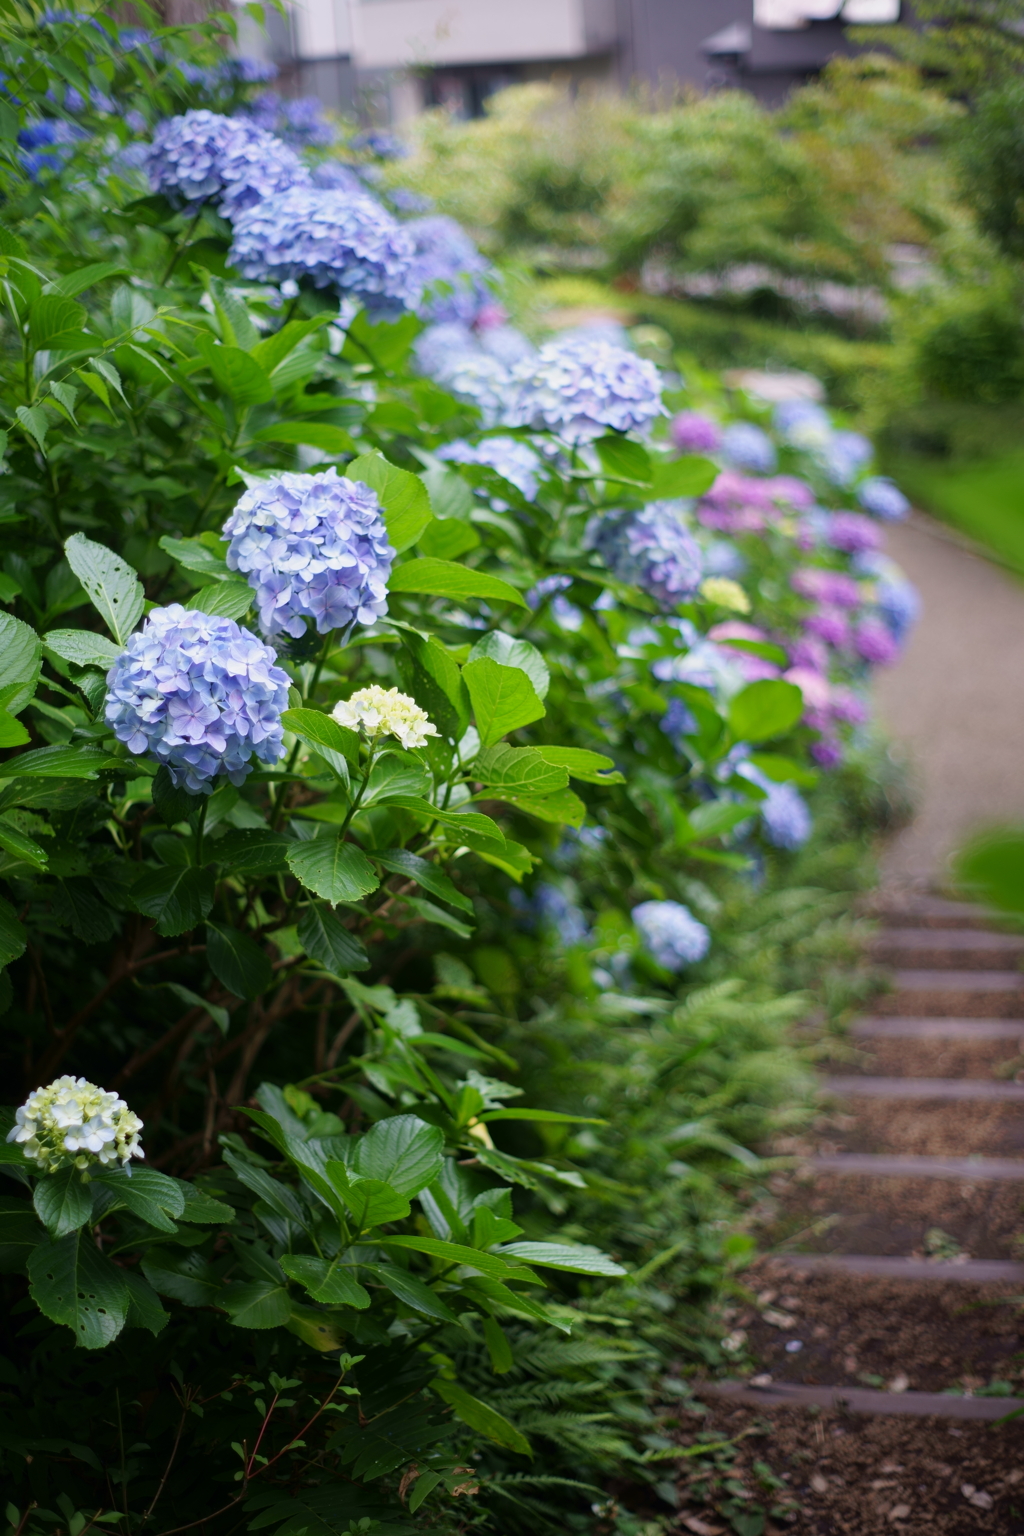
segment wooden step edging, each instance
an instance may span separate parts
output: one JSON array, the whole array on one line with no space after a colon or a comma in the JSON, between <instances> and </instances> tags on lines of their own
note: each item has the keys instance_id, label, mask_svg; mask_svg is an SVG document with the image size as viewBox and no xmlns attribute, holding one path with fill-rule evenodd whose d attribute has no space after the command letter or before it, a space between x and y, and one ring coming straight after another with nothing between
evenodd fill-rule
<instances>
[{"instance_id":1,"label":"wooden step edging","mask_svg":"<svg viewBox=\"0 0 1024 1536\"><path fill-rule=\"evenodd\" d=\"M819 1093L832 1096L909 1099L1000 1101L1024 1103L1024 1084L976 1079L861 1077L854 1075L825 1077L820 1080Z\"/></svg>"},{"instance_id":2,"label":"wooden step edging","mask_svg":"<svg viewBox=\"0 0 1024 1536\"><path fill-rule=\"evenodd\" d=\"M698 1396L708 1395L762 1407L815 1407L874 1414L935 1416L967 1420L997 1420L1024 1407L1023 1398L965 1397L937 1393L911 1392L897 1393L871 1389L840 1386L806 1386L782 1382L756 1387L747 1382L722 1380L700 1384L696 1390Z\"/></svg>"},{"instance_id":3,"label":"wooden step edging","mask_svg":"<svg viewBox=\"0 0 1024 1536\"><path fill-rule=\"evenodd\" d=\"M892 971L892 980L896 991L989 992L1024 993L1024 972L1012 970L973 970L925 968L905 968Z\"/></svg>"},{"instance_id":4,"label":"wooden step edging","mask_svg":"<svg viewBox=\"0 0 1024 1536\"><path fill-rule=\"evenodd\" d=\"M999 1018L889 1016L863 1016L855 1020L850 1027L850 1034L855 1037L960 1039L965 1041L991 1039L1024 1039L1024 1018L1018 1021Z\"/></svg>"},{"instance_id":5,"label":"wooden step edging","mask_svg":"<svg viewBox=\"0 0 1024 1536\"><path fill-rule=\"evenodd\" d=\"M1005 1260L943 1260L921 1259L898 1256L833 1254L776 1254L766 1255L766 1260L773 1268L803 1272L833 1272L907 1281L923 1280L981 1284L993 1283L1008 1284L1024 1283L1024 1263Z\"/></svg>"},{"instance_id":6,"label":"wooden step edging","mask_svg":"<svg viewBox=\"0 0 1024 1536\"><path fill-rule=\"evenodd\" d=\"M983 1180L1009 1181L1024 1180L1024 1160L988 1158L948 1158L933 1156L901 1156L882 1154L844 1153L812 1156L801 1165L818 1172L850 1176L958 1179L968 1182Z\"/></svg>"}]
</instances>

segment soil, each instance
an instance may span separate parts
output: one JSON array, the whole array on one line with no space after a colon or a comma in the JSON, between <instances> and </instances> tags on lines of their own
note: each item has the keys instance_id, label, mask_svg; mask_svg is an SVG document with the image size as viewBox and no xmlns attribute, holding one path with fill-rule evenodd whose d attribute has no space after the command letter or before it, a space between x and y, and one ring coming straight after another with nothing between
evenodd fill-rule
<instances>
[{"instance_id":1,"label":"soil","mask_svg":"<svg viewBox=\"0 0 1024 1536\"><path fill-rule=\"evenodd\" d=\"M854 1038L819 1063L822 1070L843 1073L859 1072L865 1075L883 1077L936 1077L1013 1081L1015 1073L1024 1068L1024 1040L995 1039L991 1040L963 1041L938 1038L878 1038L865 1045ZM1018 1062L1012 1072L1000 1073L996 1068Z\"/></svg>"},{"instance_id":2,"label":"soil","mask_svg":"<svg viewBox=\"0 0 1024 1536\"><path fill-rule=\"evenodd\" d=\"M774 1380L816 1385L885 1387L894 1380L906 1382L903 1390L932 1392L959 1391L984 1392L996 1380L1018 1393L1024 1380L1024 1321L1020 1286L931 1281L913 1282L837 1274L778 1272L771 1264L759 1266L743 1279L757 1294L757 1306L733 1309L726 1323L747 1333L746 1348L756 1371L769 1373Z\"/></svg>"},{"instance_id":3,"label":"soil","mask_svg":"<svg viewBox=\"0 0 1024 1536\"><path fill-rule=\"evenodd\" d=\"M838 1152L881 1152L902 1155L1019 1157L1024 1150L1024 1105L1008 1101L982 1101L879 1098L855 1098L856 1120L849 1114L818 1121L822 1132L817 1149L823 1155ZM843 1101L854 1106L854 1099Z\"/></svg>"},{"instance_id":4,"label":"soil","mask_svg":"<svg viewBox=\"0 0 1024 1536\"><path fill-rule=\"evenodd\" d=\"M716 1455L688 1459L678 1485L679 1515L672 1536L717 1536L738 1529L737 1512L769 1511L764 1535L796 1531L802 1536L887 1536L891 1532L914 1536L1024 1536L1024 1423L992 1424L966 1422L955 1425L936 1417L871 1416L824 1410L816 1414L794 1409L762 1409L729 1404L707 1397L707 1416L681 1414L677 1435L683 1446L733 1440L736 1459ZM766 1472L782 1486L771 1488ZM738 1488L747 1496L741 1500L730 1490Z\"/></svg>"}]
</instances>

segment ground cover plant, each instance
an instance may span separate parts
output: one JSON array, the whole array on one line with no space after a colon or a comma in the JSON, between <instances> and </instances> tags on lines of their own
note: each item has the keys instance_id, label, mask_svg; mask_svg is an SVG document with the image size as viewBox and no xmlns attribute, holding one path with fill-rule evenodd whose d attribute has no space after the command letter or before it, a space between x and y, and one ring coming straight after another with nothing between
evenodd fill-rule
<instances>
[{"instance_id":1,"label":"ground cover plant","mask_svg":"<svg viewBox=\"0 0 1024 1536\"><path fill-rule=\"evenodd\" d=\"M340 143L322 115L269 99L258 70L224 52L227 19L190 32L122 27L101 12L25 9L3 16L1 400L5 424L0 592L0 970L6 1110L0 1226L4 1297L0 1466L17 1536L91 1529L331 1532L631 1526L604 1498L613 1476L658 1485L666 1445L648 1403L669 1358L716 1355L703 1303L753 1251L741 1219L770 1129L805 1112L806 1071L786 1032L815 992L836 1013L848 1005L845 914L872 820L864 687L870 667L893 659L913 617L914 594L881 551L882 525L907 510L898 488L872 472L870 444L803 399L768 411L705 380L690 390L613 337L585 332L538 347L504 322L496 277L459 229L380 183L391 142L372 135Z\"/></svg>"}]
</instances>

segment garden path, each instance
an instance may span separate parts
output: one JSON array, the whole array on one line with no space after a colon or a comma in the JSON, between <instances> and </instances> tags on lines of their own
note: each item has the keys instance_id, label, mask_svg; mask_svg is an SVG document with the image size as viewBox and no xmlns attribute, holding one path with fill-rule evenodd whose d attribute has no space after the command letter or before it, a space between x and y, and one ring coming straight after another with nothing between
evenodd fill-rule
<instances>
[{"instance_id":1,"label":"garden path","mask_svg":"<svg viewBox=\"0 0 1024 1536\"><path fill-rule=\"evenodd\" d=\"M883 885L924 888L944 884L949 854L973 830L990 821L1024 819L1024 584L939 524L916 512L908 522L888 530L887 548L920 591L924 610L899 665L878 674L875 690L879 716L888 733L910 753L920 795L916 818L891 844L883 859Z\"/></svg>"}]
</instances>

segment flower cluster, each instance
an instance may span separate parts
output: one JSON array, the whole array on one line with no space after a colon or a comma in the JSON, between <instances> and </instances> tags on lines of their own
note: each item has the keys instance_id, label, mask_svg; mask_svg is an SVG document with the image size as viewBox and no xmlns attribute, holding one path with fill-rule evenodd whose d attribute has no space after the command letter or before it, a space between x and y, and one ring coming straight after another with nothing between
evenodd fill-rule
<instances>
[{"instance_id":1,"label":"flower cluster","mask_svg":"<svg viewBox=\"0 0 1024 1536\"><path fill-rule=\"evenodd\" d=\"M352 693L348 700L338 702L332 712L333 718L344 727L362 731L373 740L385 735L394 735L407 750L425 746L428 738L440 735L437 728L412 698L395 689L386 690L375 684Z\"/></svg>"},{"instance_id":2,"label":"flower cluster","mask_svg":"<svg viewBox=\"0 0 1024 1536\"><path fill-rule=\"evenodd\" d=\"M541 461L538 455L528 444L507 436L491 436L473 444L460 440L447 444L438 451L438 458L452 462L482 465L492 469L514 486L529 500L533 500L537 493Z\"/></svg>"},{"instance_id":3,"label":"flower cluster","mask_svg":"<svg viewBox=\"0 0 1024 1536\"><path fill-rule=\"evenodd\" d=\"M775 447L767 433L755 425L745 422L735 422L726 427L722 434L720 452L727 464L734 469L763 474L771 474L776 467L777 456Z\"/></svg>"},{"instance_id":4,"label":"flower cluster","mask_svg":"<svg viewBox=\"0 0 1024 1536\"><path fill-rule=\"evenodd\" d=\"M774 847L789 851L799 848L807 841L812 829L812 818L806 801L793 784L774 782L752 763L745 761L737 765L736 773L763 790L765 798L756 805L762 819L768 842Z\"/></svg>"},{"instance_id":5,"label":"flower cluster","mask_svg":"<svg viewBox=\"0 0 1024 1536\"><path fill-rule=\"evenodd\" d=\"M415 220L405 226L415 244L414 275L424 292L418 311L423 318L439 323L454 322L472 325L484 307L493 303L493 292L487 280L488 265L460 225L448 216L436 215Z\"/></svg>"},{"instance_id":6,"label":"flower cluster","mask_svg":"<svg viewBox=\"0 0 1024 1536\"><path fill-rule=\"evenodd\" d=\"M52 1173L69 1166L85 1171L91 1165L109 1166L119 1162L127 1169L131 1158L144 1158L139 1136L144 1123L116 1093L99 1088L85 1079L65 1075L30 1094L24 1105L17 1109L15 1123L5 1140L21 1144L25 1156L36 1163L43 1172Z\"/></svg>"},{"instance_id":7,"label":"flower cluster","mask_svg":"<svg viewBox=\"0 0 1024 1536\"><path fill-rule=\"evenodd\" d=\"M175 785L195 794L209 794L220 775L240 786L250 771L252 755L269 765L281 756L283 735L280 715L287 706L289 678L276 664L275 652L229 618L211 616L174 604L151 611L141 631L134 634L108 674L105 719L132 754L146 754L167 768Z\"/></svg>"},{"instance_id":8,"label":"flower cluster","mask_svg":"<svg viewBox=\"0 0 1024 1536\"><path fill-rule=\"evenodd\" d=\"M240 114L267 132L275 134L285 142L296 147L326 148L336 140L336 128L323 116L321 102L317 97L285 98L272 91L260 95Z\"/></svg>"},{"instance_id":9,"label":"flower cluster","mask_svg":"<svg viewBox=\"0 0 1024 1536\"><path fill-rule=\"evenodd\" d=\"M588 533L588 543L601 554L609 568L619 580L641 588L668 610L693 596L700 586L703 574L701 551L687 525L684 511L677 501L650 502L639 511L606 514L594 523Z\"/></svg>"},{"instance_id":10,"label":"flower cluster","mask_svg":"<svg viewBox=\"0 0 1024 1536\"><path fill-rule=\"evenodd\" d=\"M230 261L246 277L266 282L305 281L318 288L332 288L342 296L357 297L376 318L395 318L406 308L415 308L419 298L419 285L414 273L414 246L410 234L377 202L368 195L296 185L256 204L236 221Z\"/></svg>"},{"instance_id":11,"label":"flower cluster","mask_svg":"<svg viewBox=\"0 0 1024 1536\"><path fill-rule=\"evenodd\" d=\"M241 214L286 189L304 187L309 183L309 173L294 152L276 137L250 122L198 109L159 123L146 160L152 190L166 195L176 204L191 208L211 202L224 217L235 222Z\"/></svg>"},{"instance_id":12,"label":"flower cluster","mask_svg":"<svg viewBox=\"0 0 1024 1536\"><path fill-rule=\"evenodd\" d=\"M694 411L683 411L674 416L670 425L670 437L675 447L684 453L691 454L715 453L721 448L723 432L719 424L709 417Z\"/></svg>"},{"instance_id":13,"label":"flower cluster","mask_svg":"<svg viewBox=\"0 0 1024 1536\"><path fill-rule=\"evenodd\" d=\"M548 430L572 443L594 439L610 429L625 431L645 428L663 411L660 378L654 364L605 340L571 336L545 344L535 358L522 362L512 371L515 389L506 418L508 424Z\"/></svg>"},{"instance_id":14,"label":"flower cluster","mask_svg":"<svg viewBox=\"0 0 1024 1536\"><path fill-rule=\"evenodd\" d=\"M230 569L242 571L255 591L262 632L270 639L284 634L297 639L306 633L310 620L320 634L350 630L354 624L371 625L387 612L387 586L394 556L376 493L364 483L340 478L333 467L317 474L285 471L253 484L241 497L222 530L230 541L226 558Z\"/></svg>"},{"instance_id":15,"label":"flower cluster","mask_svg":"<svg viewBox=\"0 0 1024 1536\"><path fill-rule=\"evenodd\" d=\"M857 499L865 511L885 522L902 521L910 512L910 502L904 494L890 478L882 476L869 476L860 482L856 489Z\"/></svg>"},{"instance_id":16,"label":"flower cluster","mask_svg":"<svg viewBox=\"0 0 1024 1536\"><path fill-rule=\"evenodd\" d=\"M672 901L651 900L640 904L632 910L631 916L645 947L657 963L674 973L704 958L710 945L710 934L708 928L696 919L685 905Z\"/></svg>"}]
</instances>

